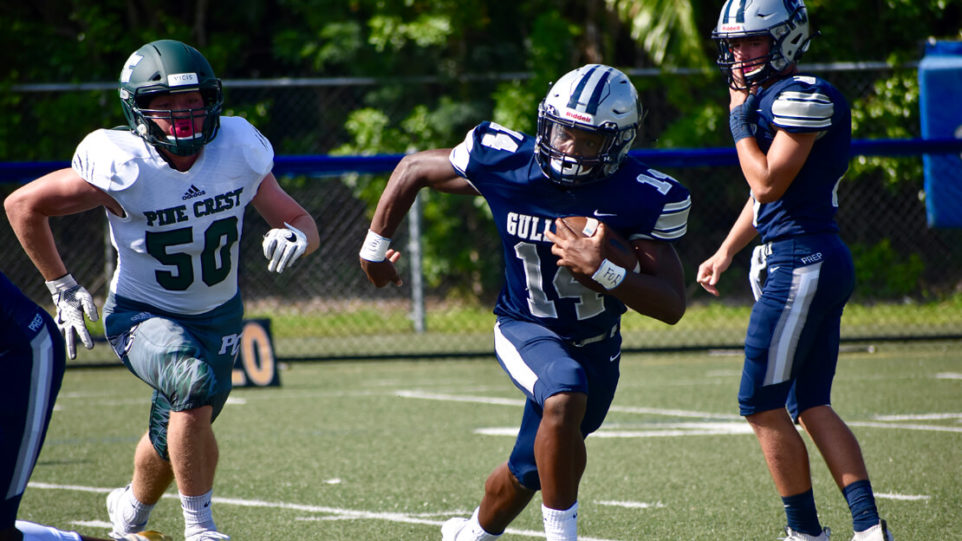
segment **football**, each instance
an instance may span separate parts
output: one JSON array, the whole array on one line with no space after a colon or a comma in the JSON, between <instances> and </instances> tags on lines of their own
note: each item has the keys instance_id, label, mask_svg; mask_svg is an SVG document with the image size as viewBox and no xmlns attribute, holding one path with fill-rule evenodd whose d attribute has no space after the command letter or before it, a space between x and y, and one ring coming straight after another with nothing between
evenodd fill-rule
<instances>
[{"instance_id":1,"label":"football","mask_svg":"<svg viewBox=\"0 0 962 541\"><path fill-rule=\"evenodd\" d=\"M613 263L624 268L630 272L639 272L641 268L639 261L630 242L608 226L603 256ZM576 232L586 237L592 236L597 229L599 220L593 217L579 216L562 217L563 222ZM595 292L604 293L608 291L588 275L577 273L570 273L578 282Z\"/></svg>"}]
</instances>

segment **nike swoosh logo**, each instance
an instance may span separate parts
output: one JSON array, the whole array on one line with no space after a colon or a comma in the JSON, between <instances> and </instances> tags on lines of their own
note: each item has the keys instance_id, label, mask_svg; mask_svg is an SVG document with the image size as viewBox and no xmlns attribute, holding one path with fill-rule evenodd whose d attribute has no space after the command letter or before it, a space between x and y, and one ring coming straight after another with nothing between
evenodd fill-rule
<instances>
[{"instance_id":1,"label":"nike swoosh logo","mask_svg":"<svg viewBox=\"0 0 962 541\"><path fill-rule=\"evenodd\" d=\"M616 354L611 356L610 355L609 361L612 362L616 361L621 355L621 353L620 352Z\"/></svg>"},{"instance_id":2,"label":"nike swoosh logo","mask_svg":"<svg viewBox=\"0 0 962 541\"><path fill-rule=\"evenodd\" d=\"M598 210L594 210L593 215L597 217L612 217L617 215L613 213L605 213L601 212Z\"/></svg>"}]
</instances>

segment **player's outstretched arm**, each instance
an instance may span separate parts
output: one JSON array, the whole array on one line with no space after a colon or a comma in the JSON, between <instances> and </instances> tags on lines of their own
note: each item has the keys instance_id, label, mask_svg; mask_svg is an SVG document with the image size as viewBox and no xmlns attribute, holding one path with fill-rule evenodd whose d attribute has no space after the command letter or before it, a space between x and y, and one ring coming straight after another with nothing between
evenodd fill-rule
<instances>
[{"instance_id":1,"label":"player's outstretched arm","mask_svg":"<svg viewBox=\"0 0 962 541\"><path fill-rule=\"evenodd\" d=\"M390 242L399 225L413 204L418 192L425 187L448 193L477 195L478 193L471 184L457 174L449 159L450 149L433 149L405 156L392 173L378 203L367 234L359 252L359 262L369 281L377 287L382 287L390 283L401 285L402 281L394 265L402 255L390 247Z\"/></svg>"},{"instance_id":2,"label":"player's outstretched arm","mask_svg":"<svg viewBox=\"0 0 962 541\"><path fill-rule=\"evenodd\" d=\"M101 206L118 215L123 216L123 210L115 200L104 192L85 181L71 167L52 172L17 189L4 200L4 205L10 224L23 248L45 280L54 280L67 275L67 269L58 252L49 223L50 216L63 216L79 213Z\"/></svg>"},{"instance_id":3,"label":"player's outstretched arm","mask_svg":"<svg viewBox=\"0 0 962 541\"><path fill-rule=\"evenodd\" d=\"M68 356L72 359L76 358L75 340L79 337L87 349L93 349L94 343L85 324L85 317L94 322L100 318L91 294L69 274L56 246L49 222L50 216L61 216L74 214L102 206L115 214L122 216L124 211L114 199L101 190L88 183L71 168L65 168L48 174L20 188L8 196L4 202L4 207L12 228L26 253L44 278L57 310L56 322L64 337Z\"/></svg>"}]
</instances>

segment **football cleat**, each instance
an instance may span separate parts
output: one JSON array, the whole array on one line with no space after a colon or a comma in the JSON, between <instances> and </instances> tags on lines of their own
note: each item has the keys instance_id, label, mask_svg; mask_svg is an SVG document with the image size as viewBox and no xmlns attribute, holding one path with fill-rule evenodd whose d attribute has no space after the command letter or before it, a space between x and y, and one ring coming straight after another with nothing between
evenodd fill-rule
<instances>
[{"instance_id":1,"label":"football cleat","mask_svg":"<svg viewBox=\"0 0 962 541\"><path fill-rule=\"evenodd\" d=\"M785 529L786 537L780 538L784 541L830 541L830 529L826 527L819 535L812 535L794 531L790 528L786 526Z\"/></svg>"},{"instance_id":2,"label":"football cleat","mask_svg":"<svg viewBox=\"0 0 962 541\"><path fill-rule=\"evenodd\" d=\"M108 513L112 526L112 530L109 534L110 539L121 540L127 539L124 536L128 535L131 531L138 532L143 531L146 526L146 521L139 524L128 524L124 519L118 507L121 499L126 491L131 489L129 484L127 486L115 489L110 492L106 499L106 505Z\"/></svg>"},{"instance_id":3,"label":"football cleat","mask_svg":"<svg viewBox=\"0 0 962 541\"><path fill-rule=\"evenodd\" d=\"M467 526L470 520L460 517L456 517L447 520L441 527L442 541L456 541L458 533Z\"/></svg>"},{"instance_id":4,"label":"football cleat","mask_svg":"<svg viewBox=\"0 0 962 541\"><path fill-rule=\"evenodd\" d=\"M127 534L120 539L123 541L173 541L172 538L160 532L150 530Z\"/></svg>"},{"instance_id":5,"label":"football cleat","mask_svg":"<svg viewBox=\"0 0 962 541\"><path fill-rule=\"evenodd\" d=\"M887 524L885 520L881 520L880 523L862 532L855 532L852 541L894 541L894 537L887 528Z\"/></svg>"},{"instance_id":6,"label":"football cleat","mask_svg":"<svg viewBox=\"0 0 962 541\"><path fill-rule=\"evenodd\" d=\"M208 530L198 534L187 537L185 541L226 541L231 539L229 535L213 530Z\"/></svg>"}]
</instances>

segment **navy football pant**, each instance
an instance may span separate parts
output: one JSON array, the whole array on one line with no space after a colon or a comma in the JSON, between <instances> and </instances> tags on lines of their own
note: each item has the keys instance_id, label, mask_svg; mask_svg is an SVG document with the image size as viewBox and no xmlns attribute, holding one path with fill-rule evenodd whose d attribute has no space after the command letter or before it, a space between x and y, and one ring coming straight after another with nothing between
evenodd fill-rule
<instances>
[{"instance_id":1,"label":"navy football pant","mask_svg":"<svg viewBox=\"0 0 962 541\"><path fill-rule=\"evenodd\" d=\"M499 317L495 330L495 350L499 362L507 374L527 398L517 439L508 461L509 469L522 485L532 490L539 490L541 486L534 454L534 440L542 418L544 401L549 397L562 392L577 392L588 394L587 409L581 427L581 434L585 437L600 427L612 402L619 377L621 335L615 332L613 337L580 347L574 346L543 326L534 323Z\"/></svg>"},{"instance_id":2,"label":"navy football pant","mask_svg":"<svg viewBox=\"0 0 962 541\"><path fill-rule=\"evenodd\" d=\"M800 413L812 407L831 404L830 393L837 363L842 311L854 288L854 268L849 250L836 234L803 236L771 243L767 260L767 277L760 298L753 307L745 342L745 360L738 398L741 414L745 416L786 406L796 422Z\"/></svg>"},{"instance_id":3,"label":"navy football pant","mask_svg":"<svg viewBox=\"0 0 962 541\"><path fill-rule=\"evenodd\" d=\"M64 341L50 314L33 304L32 309L16 315L13 319L6 317L0 318L0 366L4 372L0 380L0 530L13 527L22 496L43 444L57 395L61 387L65 366ZM32 308L27 303L18 303L21 308Z\"/></svg>"}]
</instances>

